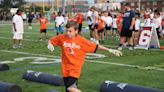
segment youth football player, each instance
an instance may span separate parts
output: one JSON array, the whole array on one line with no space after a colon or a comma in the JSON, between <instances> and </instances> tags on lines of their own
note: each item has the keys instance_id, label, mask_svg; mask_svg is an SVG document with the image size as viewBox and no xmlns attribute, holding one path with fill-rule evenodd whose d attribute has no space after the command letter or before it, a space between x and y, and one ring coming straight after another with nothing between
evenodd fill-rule
<instances>
[{"instance_id":1,"label":"youth football player","mask_svg":"<svg viewBox=\"0 0 164 92\"><path fill-rule=\"evenodd\" d=\"M51 38L48 43L48 46L47 46L50 51L54 51L54 46L60 46L62 49L62 74L64 81L65 86L66 88L66 92L81 92L77 85L78 80L80 77L81 72L83 64L84 64L84 60L86 55L86 53L91 52L95 53L97 49L101 49L113 54L117 56L121 56L122 54L123 53L117 50L107 48L101 45L97 45L97 44L86 39L78 34L78 23L75 21L69 21L66 26L66 34L61 34L57 36Z\"/></svg>"}]
</instances>

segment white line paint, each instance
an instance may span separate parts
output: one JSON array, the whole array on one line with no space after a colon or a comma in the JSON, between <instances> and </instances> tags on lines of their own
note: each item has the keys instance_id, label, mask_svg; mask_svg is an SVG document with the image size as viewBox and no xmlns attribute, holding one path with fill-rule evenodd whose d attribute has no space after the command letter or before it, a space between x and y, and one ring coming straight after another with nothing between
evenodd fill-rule
<instances>
[{"instance_id":1,"label":"white line paint","mask_svg":"<svg viewBox=\"0 0 164 92\"><path fill-rule=\"evenodd\" d=\"M38 42L38 40L25 39L22 39L26 41ZM13 38L3 37L1 35L0 39L6 39L11 40ZM160 51L164 51L164 49L151 49L149 50ZM115 48L119 47L117 46L107 45L103 45L105 46ZM45 42L47 41L42 41Z\"/></svg>"},{"instance_id":2,"label":"white line paint","mask_svg":"<svg viewBox=\"0 0 164 92\"><path fill-rule=\"evenodd\" d=\"M0 50L1 52L12 53L18 54L27 55L40 56L46 57L57 58L61 58L58 56L46 55L40 54L36 54L24 52L14 51L4 50Z\"/></svg>"},{"instance_id":3,"label":"white line paint","mask_svg":"<svg viewBox=\"0 0 164 92\"><path fill-rule=\"evenodd\" d=\"M7 22L3 23L5 22L0 22L0 26L4 26L13 25L12 22ZM32 25L39 25L41 23L32 23ZM28 25L28 23L26 22L22 23L25 25ZM54 23L50 23L50 22L47 24L54 25Z\"/></svg>"},{"instance_id":4,"label":"white line paint","mask_svg":"<svg viewBox=\"0 0 164 92\"><path fill-rule=\"evenodd\" d=\"M39 28L38 30L34 30L30 31L27 32L27 31L23 34L26 35L38 35L39 33ZM0 33L8 33L5 31L0 31ZM49 34L47 35L54 36L55 36L55 32L54 34ZM11 32L7 32L11 34L13 33ZM33 32L34 31L36 32ZM47 33L48 33L48 32L47 31Z\"/></svg>"},{"instance_id":5,"label":"white line paint","mask_svg":"<svg viewBox=\"0 0 164 92\"><path fill-rule=\"evenodd\" d=\"M100 61L86 60L86 61L94 63L105 64L114 65L119 66L128 67L140 69L145 70L154 70L163 71L164 73L164 69L162 68L150 66L146 67L134 65L125 64L117 63L108 62Z\"/></svg>"},{"instance_id":6,"label":"white line paint","mask_svg":"<svg viewBox=\"0 0 164 92\"><path fill-rule=\"evenodd\" d=\"M118 63L107 62L101 61L97 61L93 60L95 61L91 60L84 60L86 61L94 63L105 64L119 66L127 67L140 69L145 70L155 70L164 72L164 69L163 68L148 66L150 67L146 67L135 65L124 64ZM4 50L0 50L2 52L13 53L27 55L41 56L55 58L61 58L58 56L46 55L40 54L36 54L24 52L14 51Z\"/></svg>"},{"instance_id":7,"label":"white line paint","mask_svg":"<svg viewBox=\"0 0 164 92\"><path fill-rule=\"evenodd\" d=\"M110 45L102 45L104 46L114 48L118 48L118 46ZM148 50L160 51L164 51L164 49L155 49L151 48ZM128 47L125 47L122 49L126 48L130 48ZM135 48L134 50L136 50ZM143 48L142 50L144 50ZM138 48L138 50L139 50L139 49ZM145 49L145 51L146 51L146 50Z\"/></svg>"},{"instance_id":8,"label":"white line paint","mask_svg":"<svg viewBox=\"0 0 164 92\"><path fill-rule=\"evenodd\" d=\"M38 42L38 40L25 39L22 40L29 41ZM11 40L13 38L1 37L0 38L0 39L4 39Z\"/></svg>"}]
</instances>

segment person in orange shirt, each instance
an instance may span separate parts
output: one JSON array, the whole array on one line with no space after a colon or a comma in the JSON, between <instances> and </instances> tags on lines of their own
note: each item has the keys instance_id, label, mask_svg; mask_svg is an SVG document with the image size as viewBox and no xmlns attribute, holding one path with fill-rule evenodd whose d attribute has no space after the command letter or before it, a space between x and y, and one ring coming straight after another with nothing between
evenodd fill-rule
<instances>
[{"instance_id":1,"label":"person in orange shirt","mask_svg":"<svg viewBox=\"0 0 164 92\"><path fill-rule=\"evenodd\" d=\"M42 33L45 33L46 39L48 39L48 37L46 29L46 25L48 21L46 17L45 18L44 14L40 14L40 20L39 18L40 24L40 28L39 41L42 41Z\"/></svg>"},{"instance_id":2,"label":"person in orange shirt","mask_svg":"<svg viewBox=\"0 0 164 92\"><path fill-rule=\"evenodd\" d=\"M95 34L96 40L99 42L97 42L99 45L100 37L100 33L102 33L102 43L104 40L104 26L105 28L104 22L105 24L104 20L103 20L101 15L103 14L103 11L100 15L99 13L98 20L98 27L96 31L95 29Z\"/></svg>"},{"instance_id":3,"label":"person in orange shirt","mask_svg":"<svg viewBox=\"0 0 164 92\"><path fill-rule=\"evenodd\" d=\"M97 44L90 41L86 39L78 34L78 23L75 21L68 21L68 23L66 25L66 34L61 34L57 36L51 38L48 43L47 48L51 51L53 52L54 50L54 46L60 46L62 49L62 74L64 82L66 88L66 92L81 92L80 89L77 88L77 82L80 76L80 75L86 54L86 53L91 52L93 53L96 52L97 48L108 51L109 52L117 56L121 56L123 54L120 51L112 49L107 48L101 45L97 45Z\"/></svg>"},{"instance_id":4,"label":"person in orange shirt","mask_svg":"<svg viewBox=\"0 0 164 92\"><path fill-rule=\"evenodd\" d=\"M68 17L68 21L77 21L77 19L73 17L69 18Z\"/></svg>"},{"instance_id":5,"label":"person in orange shirt","mask_svg":"<svg viewBox=\"0 0 164 92\"><path fill-rule=\"evenodd\" d=\"M82 13L80 9L79 12L76 16L77 21L79 25L78 32L81 36L82 27L82 24L84 17L83 13Z\"/></svg>"},{"instance_id":6,"label":"person in orange shirt","mask_svg":"<svg viewBox=\"0 0 164 92\"><path fill-rule=\"evenodd\" d=\"M120 12L117 18L117 21L116 22L118 26L117 29L119 32L120 33L122 29L122 26L123 14L121 13Z\"/></svg>"}]
</instances>

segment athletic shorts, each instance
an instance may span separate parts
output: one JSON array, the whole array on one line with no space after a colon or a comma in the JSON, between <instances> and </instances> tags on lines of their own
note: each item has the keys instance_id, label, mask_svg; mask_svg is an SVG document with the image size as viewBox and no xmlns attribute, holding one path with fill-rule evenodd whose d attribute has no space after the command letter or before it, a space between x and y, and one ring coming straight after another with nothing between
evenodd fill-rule
<instances>
[{"instance_id":1,"label":"athletic shorts","mask_svg":"<svg viewBox=\"0 0 164 92\"><path fill-rule=\"evenodd\" d=\"M111 30L112 27L110 26L106 26L108 25L105 26L106 30Z\"/></svg>"},{"instance_id":2,"label":"athletic shorts","mask_svg":"<svg viewBox=\"0 0 164 92\"><path fill-rule=\"evenodd\" d=\"M129 37L129 39L132 35L132 30L129 30L129 28L126 28L122 27L122 30L120 34L121 37Z\"/></svg>"},{"instance_id":3,"label":"athletic shorts","mask_svg":"<svg viewBox=\"0 0 164 92\"><path fill-rule=\"evenodd\" d=\"M94 24L91 24L90 26L89 24L89 29L92 30L99 28L98 27L98 25L96 23L92 29L92 26Z\"/></svg>"},{"instance_id":4,"label":"athletic shorts","mask_svg":"<svg viewBox=\"0 0 164 92\"><path fill-rule=\"evenodd\" d=\"M79 24L78 31L79 32L83 31L82 30L82 24Z\"/></svg>"},{"instance_id":5,"label":"athletic shorts","mask_svg":"<svg viewBox=\"0 0 164 92\"><path fill-rule=\"evenodd\" d=\"M47 33L47 30L46 29L42 29L41 28L40 33Z\"/></svg>"},{"instance_id":6,"label":"athletic shorts","mask_svg":"<svg viewBox=\"0 0 164 92\"><path fill-rule=\"evenodd\" d=\"M112 28L113 31L117 31L117 28Z\"/></svg>"},{"instance_id":7,"label":"athletic shorts","mask_svg":"<svg viewBox=\"0 0 164 92\"><path fill-rule=\"evenodd\" d=\"M56 27L56 32L59 33L63 33L64 28L62 27L64 26L58 26L60 27Z\"/></svg>"},{"instance_id":8,"label":"athletic shorts","mask_svg":"<svg viewBox=\"0 0 164 92\"><path fill-rule=\"evenodd\" d=\"M19 40L23 39L23 33L14 33L13 35L13 39L15 39Z\"/></svg>"},{"instance_id":9,"label":"athletic shorts","mask_svg":"<svg viewBox=\"0 0 164 92\"><path fill-rule=\"evenodd\" d=\"M160 38L160 33L159 29L161 28L156 28L156 30L158 38Z\"/></svg>"},{"instance_id":10,"label":"athletic shorts","mask_svg":"<svg viewBox=\"0 0 164 92\"><path fill-rule=\"evenodd\" d=\"M92 30L92 25L87 25L89 26L89 30Z\"/></svg>"},{"instance_id":11,"label":"athletic shorts","mask_svg":"<svg viewBox=\"0 0 164 92\"><path fill-rule=\"evenodd\" d=\"M138 30L133 30L134 32L138 32Z\"/></svg>"},{"instance_id":12,"label":"athletic shorts","mask_svg":"<svg viewBox=\"0 0 164 92\"><path fill-rule=\"evenodd\" d=\"M69 92L67 89L68 88L71 86L75 86L73 87L77 88L78 79L73 77L65 77L63 78L65 86L66 87L66 92Z\"/></svg>"},{"instance_id":13,"label":"athletic shorts","mask_svg":"<svg viewBox=\"0 0 164 92\"><path fill-rule=\"evenodd\" d=\"M98 30L98 33L100 33L104 32L104 28L100 30Z\"/></svg>"},{"instance_id":14,"label":"athletic shorts","mask_svg":"<svg viewBox=\"0 0 164 92\"><path fill-rule=\"evenodd\" d=\"M32 19L30 19L29 18L28 23L32 23Z\"/></svg>"}]
</instances>

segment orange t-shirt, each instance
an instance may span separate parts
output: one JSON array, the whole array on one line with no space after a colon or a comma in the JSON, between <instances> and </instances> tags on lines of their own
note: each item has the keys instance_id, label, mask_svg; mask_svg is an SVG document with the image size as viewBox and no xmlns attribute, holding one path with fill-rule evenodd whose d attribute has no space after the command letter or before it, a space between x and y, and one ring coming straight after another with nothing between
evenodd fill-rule
<instances>
[{"instance_id":1,"label":"orange t-shirt","mask_svg":"<svg viewBox=\"0 0 164 92\"><path fill-rule=\"evenodd\" d=\"M43 17L39 19L40 23L40 29L43 30L41 29L46 29L46 23L49 21L44 17Z\"/></svg>"},{"instance_id":2,"label":"orange t-shirt","mask_svg":"<svg viewBox=\"0 0 164 92\"><path fill-rule=\"evenodd\" d=\"M77 19L75 18L69 18L68 21L77 21Z\"/></svg>"},{"instance_id":3,"label":"orange t-shirt","mask_svg":"<svg viewBox=\"0 0 164 92\"><path fill-rule=\"evenodd\" d=\"M76 17L78 23L81 24L82 24L84 16L82 14L78 14Z\"/></svg>"},{"instance_id":4,"label":"orange t-shirt","mask_svg":"<svg viewBox=\"0 0 164 92\"><path fill-rule=\"evenodd\" d=\"M103 26L104 22L102 18L98 18L98 30L102 30L103 28Z\"/></svg>"},{"instance_id":5,"label":"orange t-shirt","mask_svg":"<svg viewBox=\"0 0 164 92\"><path fill-rule=\"evenodd\" d=\"M121 32L122 30L122 19L123 21L122 16L120 16L116 19L118 20L116 22L118 26L118 31Z\"/></svg>"},{"instance_id":6,"label":"orange t-shirt","mask_svg":"<svg viewBox=\"0 0 164 92\"><path fill-rule=\"evenodd\" d=\"M63 77L69 77L69 76L73 77L78 78L80 77L81 69L83 65L85 57L87 52L95 52L97 48L98 45L94 44L96 43L91 42L88 40L79 35L75 36L77 37L72 38L68 38L66 34L62 34L60 35L59 35L50 39L51 43L56 46L60 46L62 49L62 73Z\"/></svg>"}]
</instances>

